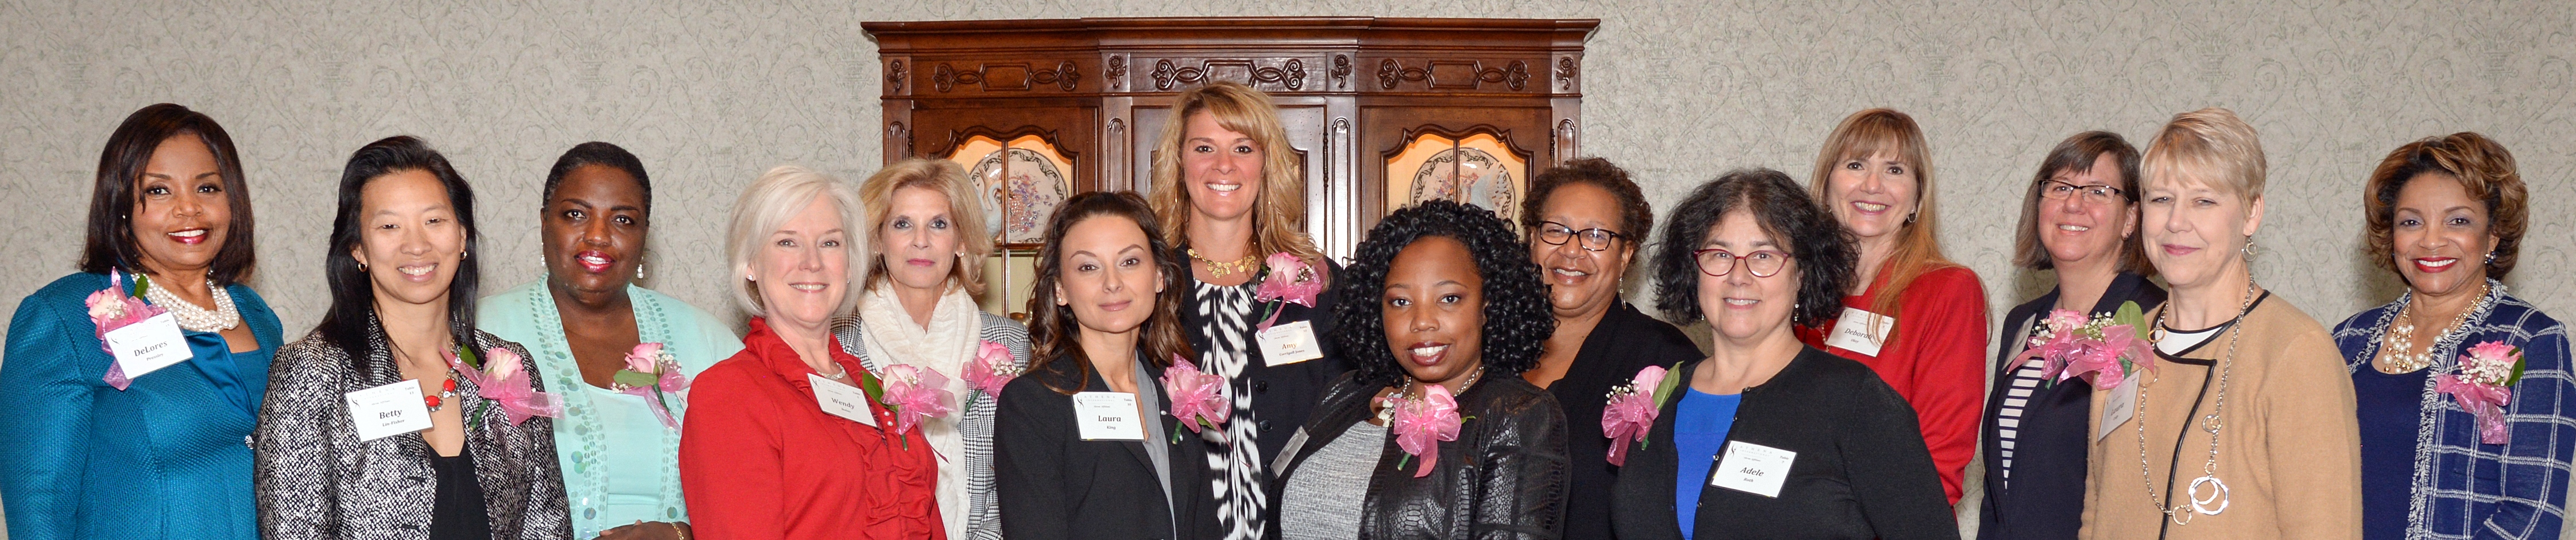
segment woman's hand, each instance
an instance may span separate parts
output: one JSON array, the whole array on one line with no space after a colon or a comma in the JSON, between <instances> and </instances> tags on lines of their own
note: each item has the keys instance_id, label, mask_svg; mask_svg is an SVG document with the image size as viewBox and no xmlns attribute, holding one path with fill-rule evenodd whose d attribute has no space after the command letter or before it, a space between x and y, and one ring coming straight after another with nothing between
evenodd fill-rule
<instances>
[{"instance_id":1,"label":"woman's hand","mask_svg":"<svg viewBox=\"0 0 2576 540\"><path fill-rule=\"evenodd\" d=\"M604 531L596 538L600 540L687 540L691 538L688 524L684 522L645 522L639 521L633 524L612 528Z\"/></svg>"}]
</instances>

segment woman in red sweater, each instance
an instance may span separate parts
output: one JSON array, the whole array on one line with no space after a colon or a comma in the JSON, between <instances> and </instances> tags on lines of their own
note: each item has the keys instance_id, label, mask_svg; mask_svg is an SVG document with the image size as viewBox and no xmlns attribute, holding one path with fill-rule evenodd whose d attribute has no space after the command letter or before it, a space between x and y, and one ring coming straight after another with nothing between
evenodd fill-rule
<instances>
[{"instance_id":1,"label":"woman in red sweater","mask_svg":"<svg viewBox=\"0 0 2576 540\"><path fill-rule=\"evenodd\" d=\"M1909 115L1889 109L1869 109L1846 117L1827 139L1819 153L1810 187L1854 237L1860 253L1854 284L1840 317L1797 329L1802 342L1868 365L1915 409L1925 442L1951 504L1962 497L1962 470L1975 452L1984 390L1983 356L1987 346L1987 305L1976 273L1942 256L1935 234L1933 170L1923 132Z\"/></svg>"},{"instance_id":2,"label":"woman in red sweater","mask_svg":"<svg viewBox=\"0 0 2576 540\"><path fill-rule=\"evenodd\" d=\"M935 500L936 460L918 427L899 431L895 413L864 394L876 378L835 341L829 327L834 316L852 311L857 297L850 288L866 282L867 241L855 189L826 175L784 165L761 175L735 205L727 243L733 274L743 277L734 292L738 303L753 316L742 352L704 371L696 381L679 448L682 485L695 533L710 539L944 539Z\"/></svg>"}]
</instances>

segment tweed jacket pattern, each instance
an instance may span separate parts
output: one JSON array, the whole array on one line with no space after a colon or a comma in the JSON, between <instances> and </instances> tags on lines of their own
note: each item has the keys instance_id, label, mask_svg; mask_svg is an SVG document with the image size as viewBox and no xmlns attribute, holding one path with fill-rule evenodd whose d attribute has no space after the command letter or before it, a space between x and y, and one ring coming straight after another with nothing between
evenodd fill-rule
<instances>
[{"instance_id":1,"label":"tweed jacket pattern","mask_svg":"<svg viewBox=\"0 0 2576 540\"><path fill-rule=\"evenodd\" d=\"M964 455L954 458L966 468L968 504L967 523L963 530L947 532L952 537L971 540L1001 540L999 499L994 492L994 471L992 437L998 396L971 389L963 399L957 429L963 442ZM1003 316L979 312L980 322L980 339L1001 344L1010 349L1015 359L1024 367L1030 351L1028 332L1024 326ZM862 325L856 317L837 320L832 328L842 349L859 360L869 371L882 373L885 366L870 356L861 335Z\"/></svg>"}]
</instances>

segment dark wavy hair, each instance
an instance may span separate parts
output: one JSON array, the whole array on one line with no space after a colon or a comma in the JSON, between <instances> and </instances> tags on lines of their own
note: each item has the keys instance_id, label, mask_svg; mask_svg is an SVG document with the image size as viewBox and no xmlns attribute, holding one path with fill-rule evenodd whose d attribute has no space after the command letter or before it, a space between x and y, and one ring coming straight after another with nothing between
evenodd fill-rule
<instances>
[{"instance_id":1,"label":"dark wavy hair","mask_svg":"<svg viewBox=\"0 0 2576 540\"><path fill-rule=\"evenodd\" d=\"M2528 229L2527 189L2510 152L2494 140L2475 132L2459 132L2447 136L2429 137L2400 146L2384 158L2367 179L2364 193L2365 247L2373 265L2404 277L2394 261L2394 213L2398 193L2410 182L2425 174L2445 175L2461 184L2470 198L2482 202L2489 215L2488 231L2499 239L2491 249L2495 259L2487 263L2490 278L2502 279L2516 267L2521 240Z\"/></svg>"},{"instance_id":2,"label":"dark wavy hair","mask_svg":"<svg viewBox=\"0 0 2576 540\"><path fill-rule=\"evenodd\" d=\"M465 237L462 257L448 289L448 313L452 339L459 344L473 344L479 281L478 259L471 256L479 240L472 189L443 156L420 139L410 136L395 136L372 142L353 153L346 164L338 189L338 209L326 252L326 273L332 303L315 331L346 354L350 366L358 373L371 373L367 359L375 308L371 278L351 253L361 245L364 222L362 193L366 185L379 178L402 171L423 171L437 178L446 191Z\"/></svg>"},{"instance_id":3,"label":"dark wavy hair","mask_svg":"<svg viewBox=\"0 0 2576 540\"><path fill-rule=\"evenodd\" d=\"M170 138L187 135L204 144L216 162L230 214L224 244L210 262L207 275L218 287L246 281L255 263L254 223L252 206L239 155L227 132L209 116L176 104L162 103L144 107L130 114L111 135L100 157L87 218L87 236L78 269L83 272L103 274L114 268L141 275L143 267L132 224L132 210L141 199L136 186L158 145Z\"/></svg>"},{"instance_id":4,"label":"dark wavy hair","mask_svg":"<svg viewBox=\"0 0 2576 540\"><path fill-rule=\"evenodd\" d=\"M1332 338L1351 362L1358 382L1391 385L1407 376L1386 341L1382 300L1391 263L1403 249L1427 237L1446 237L1463 244L1474 259L1476 271L1483 280L1484 318L1480 343L1482 362L1492 376L1516 376L1537 364L1545 340L1552 335L1555 323L1537 267L1528 256L1529 249L1505 221L1491 211L1447 200L1433 200L1395 211L1378 222L1356 249L1356 259L1343 270L1346 278L1335 284L1342 299L1335 307L1337 329Z\"/></svg>"},{"instance_id":5,"label":"dark wavy hair","mask_svg":"<svg viewBox=\"0 0 2576 540\"><path fill-rule=\"evenodd\" d=\"M649 217L651 213L652 189L649 177L639 158L621 147L607 142L592 141L576 145L559 157L550 170L542 187L540 203L541 207L552 203L564 177L577 168L588 165L600 165L617 169L629 175L635 181L643 199L643 213Z\"/></svg>"},{"instance_id":6,"label":"dark wavy hair","mask_svg":"<svg viewBox=\"0 0 2576 540\"><path fill-rule=\"evenodd\" d=\"M1139 225L1155 265L1162 274L1163 292L1155 294L1151 314L1137 330L1141 337L1138 344L1150 365L1168 367L1173 357L1196 357L1184 334L1179 317L1183 298L1190 294L1181 279L1189 271L1160 233L1154 211L1144 198L1131 191L1094 192L1078 194L1064 202L1050 219L1034 263L1035 269L1028 302L1029 330L1033 347L1029 371L1036 372L1055 360L1076 361L1078 377L1070 388L1048 387L1066 396L1079 392L1090 376L1091 366L1077 339L1082 330L1071 306L1057 305L1055 292L1062 276L1061 246L1071 227L1094 217L1124 217Z\"/></svg>"},{"instance_id":7,"label":"dark wavy hair","mask_svg":"<svg viewBox=\"0 0 2576 540\"><path fill-rule=\"evenodd\" d=\"M1749 210L1763 230L1788 249L1799 280L1796 305L1789 322L1810 326L1840 314L1844 292L1855 279L1854 268L1859 259L1852 234L1786 174L1772 169L1737 169L1698 187L1674 208L1659 241L1661 247L1654 260L1656 306L1675 322L1689 323L1706 317L1697 294L1698 280L1707 278L1698 267L1693 251L1704 245L1714 226L1730 211Z\"/></svg>"},{"instance_id":8,"label":"dark wavy hair","mask_svg":"<svg viewBox=\"0 0 2576 540\"><path fill-rule=\"evenodd\" d=\"M1653 211L1638 185L1634 183L1627 171L1602 158L1589 157L1572 160L1531 177L1526 201L1522 206L1520 224L1535 231L1545 206L1558 188L1570 185L1592 185L1610 194L1617 202L1620 218L1618 232L1627 243L1626 248L1633 249L1651 234Z\"/></svg>"}]
</instances>

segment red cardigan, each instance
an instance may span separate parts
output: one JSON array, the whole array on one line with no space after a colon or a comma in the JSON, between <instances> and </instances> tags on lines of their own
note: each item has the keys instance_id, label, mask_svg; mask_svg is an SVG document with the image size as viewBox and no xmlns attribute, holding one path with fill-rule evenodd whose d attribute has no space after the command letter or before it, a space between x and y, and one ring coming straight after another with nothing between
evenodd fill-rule
<instances>
[{"instance_id":1,"label":"red cardigan","mask_svg":"<svg viewBox=\"0 0 2576 540\"><path fill-rule=\"evenodd\" d=\"M936 464L931 448L918 430L895 439L877 429L822 412L806 375L815 373L761 318L753 318L741 352L705 370L693 382L679 450L680 474L695 537L713 540L754 539L942 539L944 534L934 495ZM836 363L851 373L866 373L860 362L835 343L828 347ZM881 405L870 403L879 425L892 426L893 418Z\"/></svg>"},{"instance_id":2,"label":"red cardigan","mask_svg":"<svg viewBox=\"0 0 2576 540\"><path fill-rule=\"evenodd\" d=\"M1866 364L1915 409L1926 445L1951 504L1955 505L1962 495L1962 472L1976 450L1985 384L1984 359L1988 340L1987 307L1981 284L1973 270L1953 266L1930 270L1916 279L1902 292L1895 325L1876 357L1824 344L1824 336L1839 320L1822 321L1818 327L1797 327L1798 338L1811 346ZM1844 306L1868 311L1890 278L1883 271L1863 295L1845 297Z\"/></svg>"}]
</instances>

